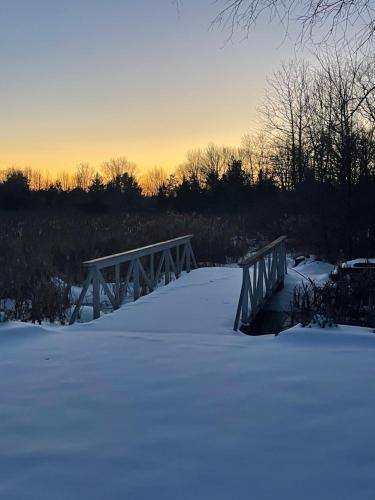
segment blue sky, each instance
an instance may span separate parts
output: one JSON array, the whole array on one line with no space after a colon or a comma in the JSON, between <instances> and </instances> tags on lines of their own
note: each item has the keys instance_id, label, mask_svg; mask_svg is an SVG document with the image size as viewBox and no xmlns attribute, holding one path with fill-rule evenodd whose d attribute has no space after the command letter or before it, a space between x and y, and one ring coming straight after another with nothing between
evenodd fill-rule
<instances>
[{"instance_id":1,"label":"blue sky","mask_svg":"<svg viewBox=\"0 0 375 500\"><path fill-rule=\"evenodd\" d=\"M263 21L245 41L239 36L227 42L228 33L210 29L210 25L219 7L213 0L184 0L179 13L171 0L0 0L0 57L2 73L0 88L1 119L0 124L0 169L15 165L51 170L71 169L81 161L89 161L95 167L110 157L124 155L146 168L156 165L171 168L183 160L186 150L209 142L238 144L243 134L256 127L256 109L262 97L266 76L284 60L293 56L293 42L283 40L283 28Z\"/></svg>"}]
</instances>

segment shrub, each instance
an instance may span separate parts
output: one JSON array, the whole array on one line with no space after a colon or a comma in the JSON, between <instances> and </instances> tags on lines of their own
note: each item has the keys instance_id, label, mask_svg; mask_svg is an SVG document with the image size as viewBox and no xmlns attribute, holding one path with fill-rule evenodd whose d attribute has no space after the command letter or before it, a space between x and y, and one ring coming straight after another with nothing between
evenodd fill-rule
<instances>
[{"instance_id":1,"label":"shrub","mask_svg":"<svg viewBox=\"0 0 375 500\"><path fill-rule=\"evenodd\" d=\"M323 327L339 323L373 327L375 327L375 273L362 274L356 279L343 279L336 282L329 281L323 285L318 285L311 281L295 288L291 308L291 316L293 323L301 323L304 327L312 323L316 323Z\"/></svg>"}]
</instances>

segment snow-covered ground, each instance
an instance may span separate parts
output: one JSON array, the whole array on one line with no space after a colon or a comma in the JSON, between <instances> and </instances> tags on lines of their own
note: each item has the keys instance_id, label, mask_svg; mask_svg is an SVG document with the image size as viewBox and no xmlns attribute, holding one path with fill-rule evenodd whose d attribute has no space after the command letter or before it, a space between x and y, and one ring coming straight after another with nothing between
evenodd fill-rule
<instances>
[{"instance_id":1,"label":"snow-covered ground","mask_svg":"<svg viewBox=\"0 0 375 500\"><path fill-rule=\"evenodd\" d=\"M278 336L250 337L233 333L232 328L241 279L241 270L233 268L199 269L146 297L94 322L50 330L36 326L12 323L0 325L0 499L65 500L91 499L172 500L281 499L296 500L373 499L375 490L375 388L375 334L368 329L348 327L327 330L294 328Z\"/></svg>"},{"instance_id":2,"label":"snow-covered ground","mask_svg":"<svg viewBox=\"0 0 375 500\"><path fill-rule=\"evenodd\" d=\"M298 265L293 267L292 260L289 260L288 265L288 272L285 277L284 288L281 292L274 295L267 303L266 308L273 311L289 311L295 287L312 280L317 285L325 283L329 278L335 267L328 263L317 260L313 257L311 258L307 258Z\"/></svg>"}]
</instances>

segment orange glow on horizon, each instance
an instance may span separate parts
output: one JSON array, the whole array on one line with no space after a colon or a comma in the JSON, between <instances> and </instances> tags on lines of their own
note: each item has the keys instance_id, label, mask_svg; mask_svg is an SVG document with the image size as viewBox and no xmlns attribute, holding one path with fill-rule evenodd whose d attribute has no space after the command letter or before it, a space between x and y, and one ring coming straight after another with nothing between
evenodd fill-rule
<instances>
[{"instance_id":1,"label":"orange glow on horizon","mask_svg":"<svg viewBox=\"0 0 375 500\"><path fill-rule=\"evenodd\" d=\"M75 168L82 162L89 163L95 170L99 171L102 163L112 158L125 156L129 160L136 163L140 173L156 166L161 167L168 173L173 172L177 166L184 162L186 154L190 149L204 148L210 143L235 147L240 145L241 138L247 131L243 130L235 134L225 134L217 140L208 137L203 140L174 140L162 144L148 143L147 140L141 141L137 144L125 145L121 143L85 144L73 144L64 146L60 144L52 145L48 148L29 149L0 151L0 170L11 168L30 168L34 170L47 171L53 176L61 172L74 172Z\"/></svg>"}]
</instances>

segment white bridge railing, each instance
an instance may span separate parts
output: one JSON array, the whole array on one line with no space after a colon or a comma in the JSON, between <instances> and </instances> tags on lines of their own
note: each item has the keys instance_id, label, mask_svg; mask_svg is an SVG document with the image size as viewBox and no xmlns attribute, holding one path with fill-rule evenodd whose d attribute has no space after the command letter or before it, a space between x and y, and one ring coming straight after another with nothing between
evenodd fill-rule
<instances>
[{"instance_id":1,"label":"white bridge railing","mask_svg":"<svg viewBox=\"0 0 375 500\"><path fill-rule=\"evenodd\" d=\"M284 277L287 271L286 256L286 236L281 236L270 244L243 260L238 264L243 268L242 286L233 330L237 331L241 322L242 325L249 325L266 302L273 294L277 290L282 288L284 284Z\"/></svg>"},{"instance_id":2,"label":"white bridge railing","mask_svg":"<svg viewBox=\"0 0 375 500\"><path fill-rule=\"evenodd\" d=\"M100 317L101 299L101 290L108 299L114 309L119 308L125 298L130 296L135 302L140 296L154 291L164 276L164 283L168 284L173 277L177 279L183 271L190 272L191 268L196 268L197 266L191 244L192 234L136 249L84 262L84 266L88 269L88 274L76 305L71 316L69 324L73 324L76 320L90 286L92 287L93 320ZM109 283L105 280L104 271L112 278Z\"/></svg>"}]
</instances>

